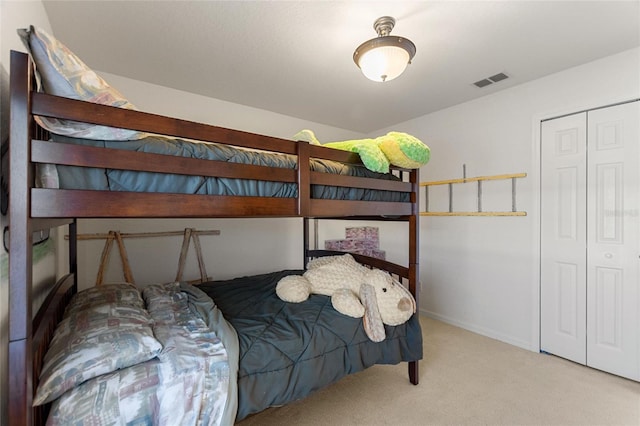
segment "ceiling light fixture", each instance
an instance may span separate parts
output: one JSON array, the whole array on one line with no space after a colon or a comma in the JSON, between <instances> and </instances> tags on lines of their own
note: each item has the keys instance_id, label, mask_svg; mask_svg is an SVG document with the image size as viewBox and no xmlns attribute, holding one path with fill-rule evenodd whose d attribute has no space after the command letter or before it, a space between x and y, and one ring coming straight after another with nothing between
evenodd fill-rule
<instances>
[{"instance_id":1,"label":"ceiling light fixture","mask_svg":"<svg viewBox=\"0 0 640 426\"><path fill-rule=\"evenodd\" d=\"M388 16L384 16L379 18L375 21L373 26L379 37L367 41L361 44L356 50L353 55L354 62L358 65L364 75L371 80L379 82L383 82L390 81L402 74L416 53L416 48L413 42L405 38L398 36L391 36L390 33L396 22L394 18Z\"/></svg>"}]
</instances>

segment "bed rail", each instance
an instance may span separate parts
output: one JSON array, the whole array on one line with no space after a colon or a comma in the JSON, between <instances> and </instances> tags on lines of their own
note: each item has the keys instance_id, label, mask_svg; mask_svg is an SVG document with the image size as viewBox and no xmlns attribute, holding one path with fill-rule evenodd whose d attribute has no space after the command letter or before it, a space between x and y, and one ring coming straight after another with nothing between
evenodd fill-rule
<instances>
[{"instance_id":1,"label":"bed rail","mask_svg":"<svg viewBox=\"0 0 640 426\"><path fill-rule=\"evenodd\" d=\"M177 162L175 156L59 143L51 143L26 137L24 143L30 145L31 162L38 163L215 177L263 180L298 184L298 200L261 197L209 196L121 193L116 195L95 191L91 194L67 190L33 190L33 217L217 217L322 216L347 214L356 215L406 215L412 212L411 203L312 199L310 186L315 184L393 191L410 193L413 189L410 183L349 176L343 176L311 171L309 165L311 158L332 160L350 164L362 164L356 154L299 142L207 125L163 116L58 97L42 93L31 92L30 114L124 128L175 137L218 143L291 155L297 158L297 170L274 167L237 164L225 162L181 157ZM81 208L89 200L100 208L98 212ZM168 202L180 208L171 210L158 210L158 206ZM396 169L396 174L414 173L406 170ZM131 204L139 197L139 202Z\"/></svg>"},{"instance_id":2,"label":"bed rail","mask_svg":"<svg viewBox=\"0 0 640 426\"><path fill-rule=\"evenodd\" d=\"M44 356L51 340L56 326L62 317L65 308L77 290L74 273L64 277L53 286L34 318L30 336L20 339L9 341L9 369L10 373L9 418L12 424L20 425L35 424L45 424L50 404L35 407L31 407L33 398L32 390L36 390ZM31 382L20 380L22 378L32 378Z\"/></svg>"}]
</instances>

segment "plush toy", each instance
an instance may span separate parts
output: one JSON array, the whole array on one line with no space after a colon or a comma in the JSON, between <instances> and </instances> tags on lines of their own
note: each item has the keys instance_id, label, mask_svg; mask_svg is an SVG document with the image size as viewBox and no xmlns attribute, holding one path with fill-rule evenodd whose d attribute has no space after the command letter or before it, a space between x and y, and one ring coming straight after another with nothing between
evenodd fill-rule
<instances>
[{"instance_id":1,"label":"plush toy","mask_svg":"<svg viewBox=\"0 0 640 426\"><path fill-rule=\"evenodd\" d=\"M364 139L325 143L324 146L358 153L366 167L371 170L382 173L388 173L390 164L398 167L410 169L419 168L430 160L430 148L418 139L408 134L399 132L390 132L385 135L374 139ZM295 139L305 141L312 144L321 145L311 130L305 129L294 136Z\"/></svg>"},{"instance_id":2,"label":"plush toy","mask_svg":"<svg viewBox=\"0 0 640 426\"><path fill-rule=\"evenodd\" d=\"M365 332L372 341L379 342L385 339L384 324L392 326L404 323L416 312L415 300L409 291L400 283L396 281L387 273L381 270L367 268L360 264L349 254L332 256L315 259L309 263L307 271L302 275L293 275L282 278L276 286L276 293L284 301L298 303L305 301L312 294L319 294L330 296L333 307L342 314L357 318L363 318Z\"/></svg>"},{"instance_id":3,"label":"plush toy","mask_svg":"<svg viewBox=\"0 0 640 426\"><path fill-rule=\"evenodd\" d=\"M376 139L378 145L388 159L391 164L398 167L410 169L419 168L423 165L427 164L430 159L430 148L420 140L408 134L400 132L390 132Z\"/></svg>"}]
</instances>

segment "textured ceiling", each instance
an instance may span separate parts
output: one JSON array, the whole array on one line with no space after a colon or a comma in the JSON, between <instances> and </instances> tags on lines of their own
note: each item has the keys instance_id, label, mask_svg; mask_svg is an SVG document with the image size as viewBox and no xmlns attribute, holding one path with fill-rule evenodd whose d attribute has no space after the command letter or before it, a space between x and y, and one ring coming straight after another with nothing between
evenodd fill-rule
<instances>
[{"instance_id":1,"label":"textured ceiling","mask_svg":"<svg viewBox=\"0 0 640 426\"><path fill-rule=\"evenodd\" d=\"M640 45L640 1L367 1L43 1L45 6L54 34L89 65L97 70L355 131L367 133ZM403 75L391 82L377 83L367 80L352 61L353 50L362 42L376 36L372 26L375 19L384 15L394 16L398 22L392 33L411 39L417 46L416 57ZM510 78L482 89L475 87L473 82L501 72L508 74Z\"/></svg>"}]
</instances>

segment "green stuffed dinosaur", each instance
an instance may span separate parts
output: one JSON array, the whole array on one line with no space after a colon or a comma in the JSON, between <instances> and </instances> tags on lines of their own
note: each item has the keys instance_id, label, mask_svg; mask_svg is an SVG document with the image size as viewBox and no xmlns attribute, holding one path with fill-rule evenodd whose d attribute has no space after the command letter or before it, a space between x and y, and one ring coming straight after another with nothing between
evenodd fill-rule
<instances>
[{"instance_id":1,"label":"green stuffed dinosaur","mask_svg":"<svg viewBox=\"0 0 640 426\"><path fill-rule=\"evenodd\" d=\"M399 132L390 132L385 135L374 139L364 139L324 143L322 146L358 153L365 167L373 171L381 173L388 173L390 165L410 169L419 168L430 160L430 148L418 139L408 134ZM295 135L294 139L308 142L317 145L321 145L311 130L305 129Z\"/></svg>"}]
</instances>

